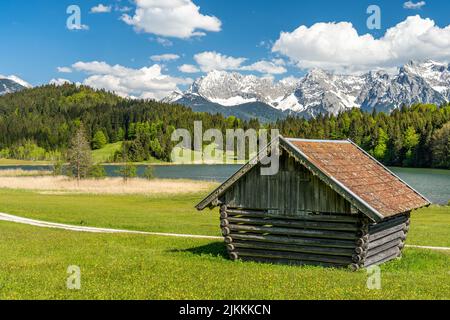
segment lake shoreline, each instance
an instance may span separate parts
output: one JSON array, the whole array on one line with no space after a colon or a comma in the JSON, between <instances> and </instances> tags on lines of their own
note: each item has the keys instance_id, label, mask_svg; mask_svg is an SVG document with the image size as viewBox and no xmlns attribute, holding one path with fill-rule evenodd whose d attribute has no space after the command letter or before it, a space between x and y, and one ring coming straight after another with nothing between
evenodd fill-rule
<instances>
[{"instance_id":1,"label":"lake shoreline","mask_svg":"<svg viewBox=\"0 0 450 320\"><path fill-rule=\"evenodd\" d=\"M213 181L221 184L241 168L242 164L173 164L175 163L168 164L160 163L156 164L146 163L135 163L138 177L144 177L148 166L153 168L153 176L158 179L183 179L201 181ZM446 205L450 199L450 170L429 168L425 169L397 167L390 167L389 169L412 187L429 199L432 203ZM50 176L53 170L52 165L47 164L25 165L8 165L4 164L0 166L0 173L4 175L11 175L15 170L27 171L27 172L21 175L38 175L40 171ZM102 164L107 177L120 177L119 170L122 164L117 163L113 164ZM28 171L32 171L39 172L37 174L32 174Z\"/></svg>"}]
</instances>

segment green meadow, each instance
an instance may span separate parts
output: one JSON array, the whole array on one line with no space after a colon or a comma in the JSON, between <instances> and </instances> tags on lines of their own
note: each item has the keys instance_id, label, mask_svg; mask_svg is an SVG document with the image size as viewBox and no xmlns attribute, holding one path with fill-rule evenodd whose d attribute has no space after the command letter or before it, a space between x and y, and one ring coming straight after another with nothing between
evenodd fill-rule
<instances>
[{"instance_id":1,"label":"green meadow","mask_svg":"<svg viewBox=\"0 0 450 320\"><path fill-rule=\"evenodd\" d=\"M404 252L403 258L381 266L382 285L380 290L369 290L366 285L369 274L364 270L353 272L343 269L332 269L317 267L304 267L228 261L222 241L215 240L136 235L110 234L91 234L51 229L46 229L0 221L0 299L450 299L450 252L407 248ZM219 235L219 219L217 210L198 213L193 207L205 194L165 195L118 195L56 194L33 191L2 189L0 193L0 211L25 217L69 224L159 232ZM450 207L433 206L413 213L408 244L434 246L450 246ZM81 272L81 290L70 290L66 288L67 268L72 265L80 266Z\"/></svg>"}]
</instances>

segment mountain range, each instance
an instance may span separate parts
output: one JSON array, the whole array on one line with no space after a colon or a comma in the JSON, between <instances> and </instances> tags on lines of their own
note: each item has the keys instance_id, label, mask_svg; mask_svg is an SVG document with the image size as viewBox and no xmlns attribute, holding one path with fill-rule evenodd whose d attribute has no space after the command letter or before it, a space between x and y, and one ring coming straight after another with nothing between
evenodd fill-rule
<instances>
[{"instance_id":1,"label":"mountain range","mask_svg":"<svg viewBox=\"0 0 450 320\"><path fill-rule=\"evenodd\" d=\"M256 118L263 122L270 122L292 115L308 118L315 117L320 114L335 114L355 107L368 112L375 110L389 113L403 104L408 105L416 103L431 103L439 105L450 101L450 65L429 60L424 62L412 61L401 67L394 74L383 71L373 71L357 75L346 75L333 73L318 69L311 70L302 78L287 78L276 82L271 77L258 77L254 75L244 75L236 72L212 71L193 82L189 89L183 92L174 92L161 101L169 103L176 103L188 106L198 112L219 113L225 116L234 116L247 120ZM32 86L16 76L0 76L0 95L16 92Z\"/></svg>"},{"instance_id":2,"label":"mountain range","mask_svg":"<svg viewBox=\"0 0 450 320\"><path fill-rule=\"evenodd\" d=\"M381 111L389 113L403 104L408 105L416 103L433 103L439 105L450 101L450 65L429 60L424 62L418 62L412 61L398 69L394 74L383 71L373 71L358 75L349 75L337 74L318 69L311 70L303 78L297 79L292 78L283 80L277 82L267 77L257 77L253 75L244 75L235 72L213 71L195 81L189 89L184 92L174 92L163 100L163 102L182 104L191 107L194 111L216 113L220 113L226 116L233 115L244 119L257 118L261 121L267 122L293 115L309 118L322 114L335 114L353 108L359 108L365 111Z\"/></svg>"},{"instance_id":3,"label":"mountain range","mask_svg":"<svg viewBox=\"0 0 450 320\"><path fill-rule=\"evenodd\" d=\"M4 94L17 92L24 89L33 87L28 83L16 76L4 76L0 75L0 95L4 95Z\"/></svg>"}]
</instances>

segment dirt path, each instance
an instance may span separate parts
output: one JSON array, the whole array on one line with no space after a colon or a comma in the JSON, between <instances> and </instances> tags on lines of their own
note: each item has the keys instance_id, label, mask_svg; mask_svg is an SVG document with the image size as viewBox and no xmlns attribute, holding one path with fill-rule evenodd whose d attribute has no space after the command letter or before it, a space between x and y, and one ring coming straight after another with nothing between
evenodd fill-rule
<instances>
[{"instance_id":1,"label":"dirt path","mask_svg":"<svg viewBox=\"0 0 450 320\"><path fill-rule=\"evenodd\" d=\"M160 236L175 237L190 238L207 239L222 240L223 237L208 236L200 235L178 234L150 232L137 231L114 229L104 228L90 227L78 226L56 223L48 222L26 218L21 217L4 213L0 213L0 221L5 221L29 225L39 227L49 228L60 229L78 232L101 233L111 233L132 234L151 235Z\"/></svg>"},{"instance_id":2,"label":"dirt path","mask_svg":"<svg viewBox=\"0 0 450 320\"><path fill-rule=\"evenodd\" d=\"M104 228L90 227L78 226L56 223L48 222L26 218L21 217L4 213L0 213L0 221L5 221L29 225L39 227L60 229L78 232L98 233L135 234L148 235L172 237L192 238L205 239L218 240L222 240L222 237L212 236L181 234L165 233L149 232L126 230ZM406 247L413 248L425 249L441 251L450 251L450 247L438 247L428 246L410 245L406 245Z\"/></svg>"}]
</instances>

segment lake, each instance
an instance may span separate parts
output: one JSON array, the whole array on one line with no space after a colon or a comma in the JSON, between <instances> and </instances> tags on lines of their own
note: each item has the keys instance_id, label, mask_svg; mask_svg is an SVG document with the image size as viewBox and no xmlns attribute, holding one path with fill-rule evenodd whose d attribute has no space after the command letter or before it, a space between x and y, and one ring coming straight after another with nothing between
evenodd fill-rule
<instances>
[{"instance_id":1,"label":"lake","mask_svg":"<svg viewBox=\"0 0 450 320\"><path fill-rule=\"evenodd\" d=\"M404 168L389 168L402 179L434 203L439 204L446 204L450 199L450 170L428 169ZM240 168L240 165L159 165L154 167L154 173L156 178L179 179L209 180L223 182ZM52 170L52 166L1 166L0 170L16 169L29 170ZM118 166L114 165L106 165L105 169L108 176L118 176ZM138 166L138 175L142 176L145 170L146 166Z\"/></svg>"}]
</instances>

